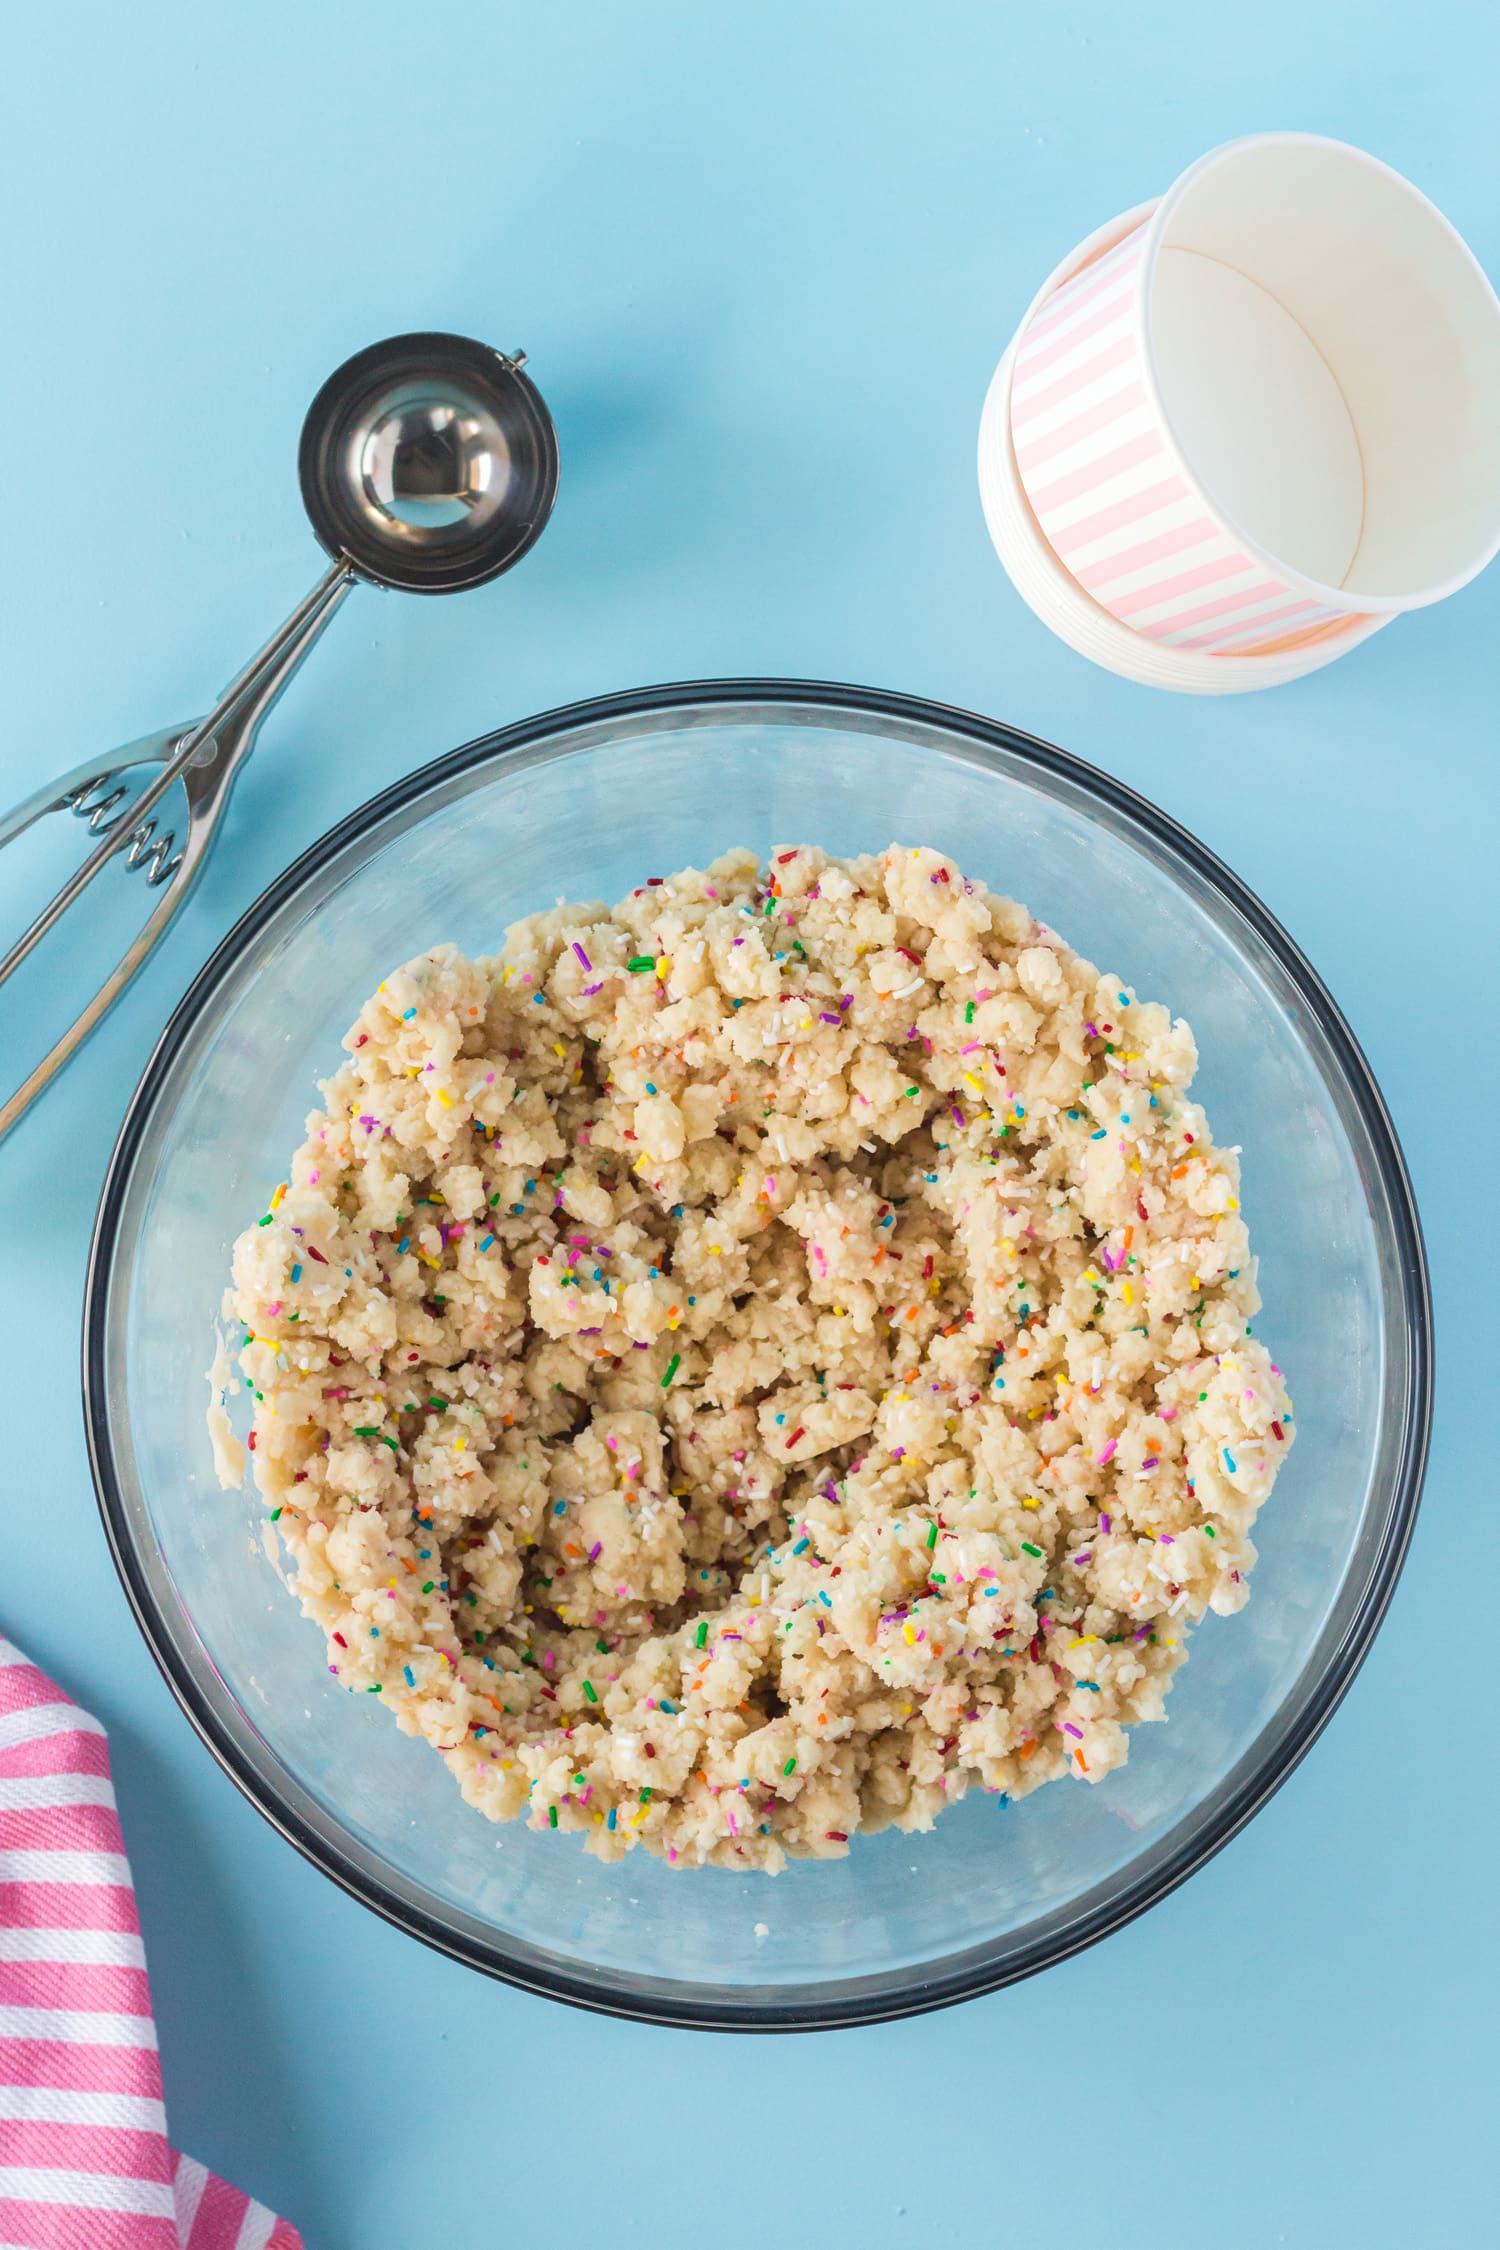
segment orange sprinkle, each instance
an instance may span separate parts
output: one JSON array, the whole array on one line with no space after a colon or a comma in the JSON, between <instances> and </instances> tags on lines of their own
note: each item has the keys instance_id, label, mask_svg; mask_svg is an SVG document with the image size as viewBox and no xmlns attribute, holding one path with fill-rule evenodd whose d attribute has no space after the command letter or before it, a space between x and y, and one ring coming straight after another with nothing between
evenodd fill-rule
<instances>
[{"instance_id":1,"label":"orange sprinkle","mask_svg":"<svg viewBox=\"0 0 1500 2250\"><path fill-rule=\"evenodd\" d=\"M1019 1755L1021 1759L1025 1759L1032 1755L1039 1746L1037 1739L1033 1739L1020 1748Z\"/></svg>"}]
</instances>

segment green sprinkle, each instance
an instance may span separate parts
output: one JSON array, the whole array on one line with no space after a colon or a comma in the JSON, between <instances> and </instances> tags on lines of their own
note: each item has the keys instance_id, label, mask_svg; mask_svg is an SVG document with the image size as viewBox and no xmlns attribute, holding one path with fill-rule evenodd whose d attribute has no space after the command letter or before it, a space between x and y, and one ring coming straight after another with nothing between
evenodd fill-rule
<instances>
[{"instance_id":1,"label":"green sprinkle","mask_svg":"<svg viewBox=\"0 0 1500 2250\"><path fill-rule=\"evenodd\" d=\"M789 1776L794 1771L797 1761L795 1755L788 1758L783 1767L783 1774Z\"/></svg>"},{"instance_id":2,"label":"green sprinkle","mask_svg":"<svg viewBox=\"0 0 1500 2250\"><path fill-rule=\"evenodd\" d=\"M399 1451L399 1446L396 1440L391 1436L382 1434L381 1441L385 1443L394 1451Z\"/></svg>"},{"instance_id":3,"label":"green sprinkle","mask_svg":"<svg viewBox=\"0 0 1500 2250\"><path fill-rule=\"evenodd\" d=\"M966 1025L973 1023L975 1012L975 1004L972 1000L966 1005L964 1021Z\"/></svg>"},{"instance_id":4,"label":"green sprinkle","mask_svg":"<svg viewBox=\"0 0 1500 2250\"><path fill-rule=\"evenodd\" d=\"M651 1802L652 1791L650 1785L642 1788L640 1795L640 1801L642 1805L647 1805Z\"/></svg>"},{"instance_id":5,"label":"green sprinkle","mask_svg":"<svg viewBox=\"0 0 1500 2250\"><path fill-rule=\"evenodd\" d=\"M558 1826L558 1812L555 1804L548 1807L548 1826L554 1829Z\"/></svg>"},{"instance_id":6,"label":"green sprinkle","mask_svg":"<svg viewBox=\"0 0 1500 2250\"><path fill-rule=\"evenodd\" d=\"M449 1402L437 1397L431 1397L428 1402L429 1408L439 1411L446 1411Z\"/></svg>"},{"instance_id":7,"label":"green sprinkle","mask_svg":"<svg viewBox=\"0 0 1500 2250\"><path fill-rule=\"evenodd\" d=\"M583 1685L583 1692L591 1704L597 1704L599 1699L591 1682L584 1680Z\"/></svg>"},{"instance_id":8,"label":"green sprinkle","mask_svg":"<svg viewBox=\"0 0 1500 2250\"><path fill-rule=\"evenodd\" d=\"M1043 1550L1029 1542L1023 1541L1021 1544L1024 1551L1039 1559Z\"/></svg>"},{"instance_id":9,"label":"green sprinkle","mask_svg":"<svg viewBox=\"0 0 1500 2250\"><path fill-rule=\"evenodd\" d=\"M628 970L632 973L638 973L653 970L655 965L655 956L639 956L631 959L627 964Z\"/></svg>"},{"instance_id":10,"label":"green sprinkle","mask_svg":"<svg viewBox=\"0 0 1500 2250\"><path fill-rule=\"evenodd\" d=\"M428 1581L423 1584L421 1591L424 1595L430 1593L434 1588L434 1581Z\"/></svg>"},{"instance_id":11,"label":"green sprinkle","mask_svg":"<svg viewBox=\"0 0 1500 2250\"><path fill-rule=\"evenodd\" d=\"M665 1374L661 1380L660 1387L665 1388L670 1385L680 1364L681 1354L673 1354Z\"/></svg>"},{"instance_id":12,"label":"green sprinkle","mask_svg":"<svg viewBox=\"0 0 1500 2250\"><path fill-rule=\"evenodd\" d=\"M275 1522L283 1511L281 1506L277 1506L271 1513L270 1521Z\"/></svg>"},{"instance_id":13,"label":"green sprinkle","mask_svg":"<svg viewBox=\"0 0 1500 2250\"><path fill-rule=\"evenodd\" d=\"M375 1426L356 1426L353 1434L364 1436L377 1436L379 1432Z\"/></svg>"},{"instance_id":14,"label":"green sprinkle","mask_svg":"<svg viewBox=\"0 0 1500 2250\"><path fill-rule=\"evenodd\" d=\"M257 1222L259 1226L263 1227L272 1223L272 1214L268 1213Z\"/></svg>"},{"instance_id":15,"label":"green sprinkle","mask_svg":"<svg viewBox=\"0 0 1500 2250\"><path fill-rule=\"evenodd\" d=\"M938 1536L938 1524L934 1523L929 1526L926 1544L929 1550L935 1548Z\"/></svg>"},{"instance_id":16,"label":"green sprinkle","mask_svg":"<svg viewBox=\"0 0 1500 2250\"><path fill-rule=\"evenodd\" d=\"M708 1627L706 1621L701 1621L697 1627L695 1638L695 1646L700 1649L706 1646Z\"/></svg>"},{"instance_id":17,"label":"green sprinkle","mask_svg":"<svg viewBox=\"0 0 1500 2250\"><path fill-rule=\"evenodd\" d=\"M376 1693L382 1692L382 1683L377 1682L365 1692Z\"/></svg>"}]
</instances>

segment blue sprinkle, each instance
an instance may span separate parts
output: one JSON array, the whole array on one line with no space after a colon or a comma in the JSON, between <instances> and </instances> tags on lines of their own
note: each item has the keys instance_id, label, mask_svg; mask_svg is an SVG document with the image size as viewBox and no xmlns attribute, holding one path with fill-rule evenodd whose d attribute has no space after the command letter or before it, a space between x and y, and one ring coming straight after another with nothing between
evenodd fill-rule
<instances>
[{"instance_id":1,"label":"blue sprinkle","mask_svg":"<svg viewBox=\"0 0 1500 2250\"><path fill-rule=\"evenodd\" d=\"M554 1515L559 1517L565 1513L567 1502L564 1500L559 1500L554 1507Z\"/></svg>"},{"instance_id":2,"label":"blue sprinkle","mask_svg":"<svg viewBox=\"0 0 1500 2250\"><path fill-rule=\"evenodd\" d=\"M512 1215L523 1215L524 1209L524 1205L519 1203L511 1206Z\"/></svg>"},{"instance_id":3,"label":"blue sprinkle","mask_svg":"<svg viewBox=\"0 0 1500 2250\"><path fill-rule=\"evenodd\" d=\"M999 1593L999 1589L995 1587L988 1587L982 1590L985 1598L997 1598Z\"/></svg>"},{"instance_id":4,"label":"blue sprinkle","mask_svg":"<svg viewBox=\"0 0 1500 2250\"><path fill-rule=\"evenodd\" d=\"M607 1817L607 1828L612 1831L616 1828L617 1820L616 1808L611 1808Z\"/></svg>"},{"instance_id":5,"label":"blue sprinkle","mask_svg":"<svg viewBox=\"0 0 1500 2250\"><path fill-rule=\"evenodd\" d=\"M532 995L533 1003L539 1005L544 1004L544 995L539 992Z\"/></svg>"},{"instance_id":6,"label":"blue sprinkle","mask_svg":"<svg viewBox=\"0 0 1500 2250\"><path fill-rule=\"evenodd\" d=\"M495 1238L492 1233L486 1236L480 1243L478 1247L481 1252L485 1252L492 1246Z\"/></svg>"},{"instance_id":7,"label":"blue sprinkle","mask_svg":"<svg viewBox=\"0 0 1500 2250\"><path fill-rule=\"evenodd\" d=\"M1118 1004L1123 1007L1129 1005L1128 994L1121 992L1117 994Z\"/></svg>"},{"instance_id":8,"label":"blue sprinkle","mask_svg":"<svg viewBox=\"0 0 1500 2250\"><path fill-rule=\"evenodd\" d=\"M654 1095L658 1092L656 1087L652 1082L647 1082L646 1088L647 1095Z\"/></svg>"},{"instance_id":9,"label":"blue sprinkle","mask_svg":"<svg viewBox=\"0 0 1500 2250\"><path fill-rule=\"evenodd\" d=\"M378 1628L370 1628L370 1637L380 1637Z\"/></svg>"},{"instance_id":10,"label":"blue sprinkle","mask_svg":"<svg viewBox=\"0 0 1500 2250\"><path fill-rule=\"evenodd\" d=\"M831 1609L832 1605L831 1600L826 1591L820 1590L819 1598L825 1606Z\"/></svg>"},{"instance_id":11,"label":"blue sprinkle","mask_svg":"<svg viewBox=\"0 0 1500 2250\"><path fill-rule=\"evenodd\" d=\"M1101 1692L1097 1683L1081 1680L1075 1680L1075 1687L1086 1689L1091 1692L1097 1693Z\"/></svg>"},{"instance_id":12,"label":"blue sprinkle","mask_svg":"<svg viewBox=\"0 0 1500 2250\"><path fill-rule=\"evenodd\" d=\"M1101 1138L1106 1137L1106 1129L1101 1128L1090 1136L1093 1141Z\"/></svg>"},{"instance_id":13,"label":"blue sprinkle","mask_svg":"<svg viewBox=\"0 0 1500 2250\"><path fill-rule=\"evenodd\" d=\"M412 1021L418 1011L414 1007L403 1012L402 1021Z\"/></svg>"},{"instance_id":14,"label":"blue sprinkle","mask_svg":"<svg viewBox=\"0 0 1500 2250\"><path fill-rule=\"evenodd\" d=\"M290 1276L290 1280L292 1284L296 1284L300 1280L303 1270L302 1264L298 1263L293 1265Z\"/></svg>"},{"instance_id":15,"label":"blue sprinkle","mask_svg":"<svg viewBox=\"0 0 1500 2250\"><path fill-rule=\"evenodd\" d=\"M672 1715L677 1715L678 1707L666 1699L659 1699L659 1709Z\"/></svg>"},{"instance_id":16,"label":"blue sprinkle","mask_svg":"<svg viewBox=\"0 0 1500 2250\"><path fill-rule=\"evenodd\" d=\"M791 1551L794 1556L806 1550L812 1544L806 1536L794 1543Z\"/></svg>"},{"instance_id":17,"label":"blue sprinkle","mask_svg":"<svg viewBox=\"0 0 1500 2250\"><path fill-rule=\"evenodd\" d=\"M398 1254L402 1254L406 1252L409 1246L409 1237L403 1237L398 1243Z\"/></svg>"},{"instance_id":18,"label":"blue sprinkle","mask_svg":"<svg viewBox=\"0 0 1500 2250\"><path fill-rule=\"evenodd\" d=\"M536 1183L535 1179L528 1179L524 1185L524 1193L529 1194L535 1189Z\"/></svg>"},{"instance_id":19,"label":"blue sprinkle","mask_svg":"<svg viewBox=\"0 0 1500 2250\"><path fill-rule=\"evenodd\" d=\"M1226 1448L1222 1448L1223 1456L1227 1469L1230 1474L1236 1473L1236 1463Z\"/></svg>"},{"instance_id":20,"label":"blue sprinkle","mask_svg":"<svg viewBox=\"0 0 1500 2250\"><path fill-rule=\"evenodd\" d=\"M403 1666L404 1676L409 1687L414 1688L416 1684L414 1672L410 1666Z\"/></svg>"}]
</instances>

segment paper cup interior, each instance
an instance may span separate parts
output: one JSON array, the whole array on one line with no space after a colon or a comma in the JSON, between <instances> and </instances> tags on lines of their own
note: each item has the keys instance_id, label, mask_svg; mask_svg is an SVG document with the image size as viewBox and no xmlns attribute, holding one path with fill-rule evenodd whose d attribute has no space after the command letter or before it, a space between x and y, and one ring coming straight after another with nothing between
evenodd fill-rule
<instances>
[{"instance_id":1,"label":"paper cup interior","mask_svg":"<svg viewBox=\"0 0 1500 2250\"><path fill-rule=\"evenodd\" d=\"M1439 598L1481 570L1500 543L1500 301L1466 246L1439 212L1408 182L1360 150L1311 136L1269 135L1218 150L1187 174L1162 203L1146 310L1152 369L1164 411L1189 468L1212 504L1277 567L1364 603L1396 610Z\"/></svg>"}]
</instances>

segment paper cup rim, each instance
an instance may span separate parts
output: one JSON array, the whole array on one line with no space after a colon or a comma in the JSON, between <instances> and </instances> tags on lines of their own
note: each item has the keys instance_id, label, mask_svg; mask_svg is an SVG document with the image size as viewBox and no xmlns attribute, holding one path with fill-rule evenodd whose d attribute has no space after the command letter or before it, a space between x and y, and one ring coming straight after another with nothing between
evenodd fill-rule
<instances>
[{"instance_id":1,"label":"paper cup rim","mask_svg":"<svg viewBox=\"0 0 1500 2250\"><path fill-rule=\"evenodd\" d=\"M1392 616L1432 605L1471 583L1500 552L1500 521L1487 545L1456 572L1416 592L1397 595L1364 594L1322 582L1284 563L1253 536L1210 493L1184 451L1158 385L1147 312L1157 261L1168 223L1189 189L1207 172L1227 158L1257 147L1292 146L1331 149L1366 169L1385 176L1422 208L1458 251L1500 323L1500 297L1471 247L1439 207L1403 174L1369 152L1332 136L1287 129L1238 136L1204 153L1175 178L1156 203L1146 223L1132 295L1131 320L1137 358L1150 405L1177 469L1218 529L1287 589L1345 614ZM1027 326L1038 308L1036 301L1025 318ZM1049 281L1045 295L1058 283Z\"/></svg>"},{"instance_id":2,"label":"paper cup rim","mask_svg":"<svg viewBox=\"0 0 1500 2250\"><path fill-rule=\"evenodd\" d=\"M1364 642L1387 619L1373 614L1353 613L1347 633L1291 653L1263 655L1210 654L1153 643L1100 604L1077 584L1035 520L1013 454L1008 407L1016 350L1033 318L1058 287L1138 229L1157 207L1154 197L1107 221L1071 249L1046 278L1023 315L992 376L981 416L979 474L981 502L991 539L1018 593L1045 626L1086 659L1138 685L1179 693L1216 694L1262 690L1308 676ZM1008 459L1020 534L1036 574L1030 590L1017 571L1022 556L1004 549L1000 510L992 502L994 483L986 458L988 438ZM1049 593L1062 611L1070 610L1078 633L1072 634L1042 607Z\"/></svg>"}]
</instances>

